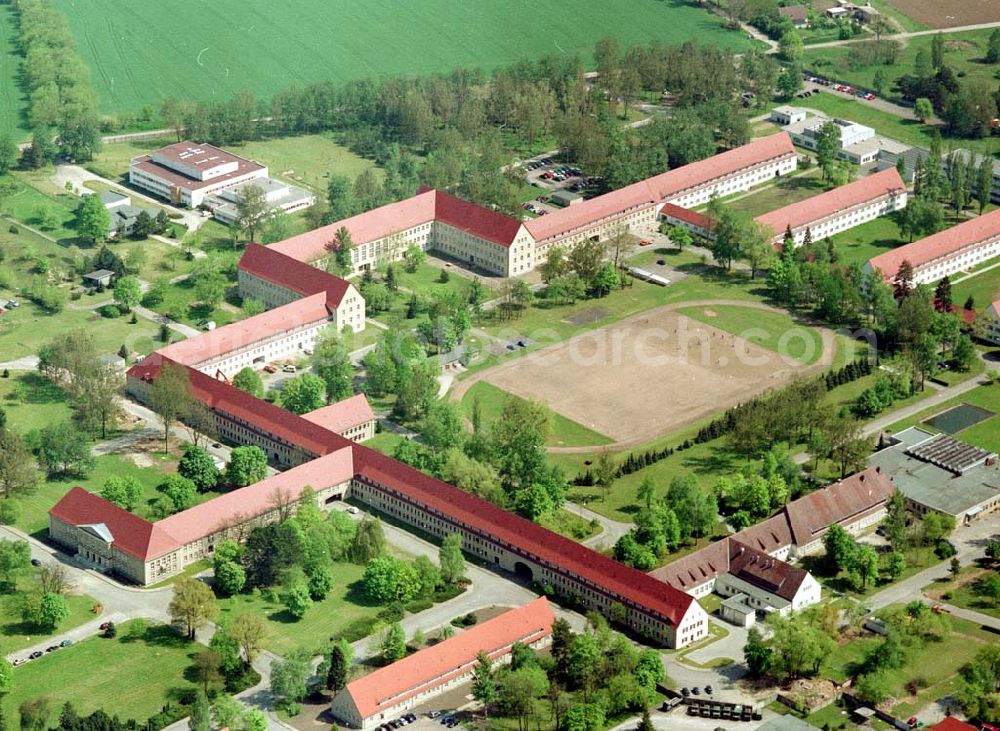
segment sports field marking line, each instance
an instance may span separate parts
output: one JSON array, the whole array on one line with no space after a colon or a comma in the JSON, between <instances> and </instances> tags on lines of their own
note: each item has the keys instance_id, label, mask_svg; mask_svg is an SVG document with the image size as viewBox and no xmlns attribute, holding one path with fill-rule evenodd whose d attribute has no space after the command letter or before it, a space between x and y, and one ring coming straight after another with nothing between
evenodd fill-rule
<instances>
[{"instance_id":1,"label":"sports field marking line","mask_svg":"<svg viewBox=\"0 0 1000 731\"><path fill-rule=\"evenodd\" d=\"M201 58L204 53L205 52L210 49L210 47L206 47L202 49L201 49L198 54L196 58L196 62L199 66L203 66L203 64L201 60Z\"/></svg>"}]
</instances>

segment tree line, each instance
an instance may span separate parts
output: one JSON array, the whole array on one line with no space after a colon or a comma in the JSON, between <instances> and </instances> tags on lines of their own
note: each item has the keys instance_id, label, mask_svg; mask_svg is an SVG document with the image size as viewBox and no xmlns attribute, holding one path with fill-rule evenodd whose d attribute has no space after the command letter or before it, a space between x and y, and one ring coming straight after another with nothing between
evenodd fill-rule
<instances>
[{"instance_id":1,"label":"tree line","mask_svg":"<svg viewBox=\"0 0 1000 731\"><path fill-rule=\"evenodd\" d=\"M51 162L57 151L77 160L90 160L100 147L100 140L96 97L92 88L88 69L79 54L65 16L54 9L48 0L10 0L17 14L19 30L17 43L23 59L21 64L22 78L28 100L28 123L33 132L32 143L23 153L22 160L27 167L36 168ZM52 143L53 133L58 137L58 149Z\"/></svg>"}]
</instances>

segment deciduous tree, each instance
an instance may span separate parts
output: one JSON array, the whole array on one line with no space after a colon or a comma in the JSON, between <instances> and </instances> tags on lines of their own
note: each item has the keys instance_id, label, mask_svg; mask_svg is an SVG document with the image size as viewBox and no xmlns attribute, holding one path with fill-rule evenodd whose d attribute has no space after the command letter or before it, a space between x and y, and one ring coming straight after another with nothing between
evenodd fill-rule
<instances>
[{"instance_id":1,"label":"deciduous tree","mask_svg":"<svg viewBox=\"0 0 1000 731\"><path fill-rule=\"evenodd\" d=\"M210 589L205 583L193 578L183 577L174 584L174 594L168 606L168 611L173 622L184 624L186 631L186 635L189 640L194 640L196 631L200 627L214 619L218 613L218 606L215 598Z\"/></svg>"}]
</instances>

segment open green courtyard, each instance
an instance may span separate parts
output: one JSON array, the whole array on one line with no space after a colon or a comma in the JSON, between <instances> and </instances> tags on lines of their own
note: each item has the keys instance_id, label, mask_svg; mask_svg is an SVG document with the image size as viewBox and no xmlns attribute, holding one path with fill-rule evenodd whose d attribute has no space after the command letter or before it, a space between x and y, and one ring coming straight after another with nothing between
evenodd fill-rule
<instances>
[{"instance_id":1,"label":"open green courtyard","mask_svg":"<svg viewBox=\"0 0 1000 731\"><path fill-rule=\"evenodd\" d=\"M95 611L96 601L87 595L71 594L65 596L69 612L68 617L52 632L43 631L22 620L21 610L25 596L30 593L40 591L40 583L34 575L19 580L16 592L0 595L0 654L6 655L42 642L51 637L62 634L96 617Z\"/></svg>"},{"instance_id":2,"label":"open green courtyard","mask_svg":"<svg viewBox=\"0 0 1000 731\"><path fill-rule=\"evenodd\" d=\"M102 708L126 718L136 718L141 724L168 702L177 702L197 686L193 669L195 655L206 648L202 645L188 642L172 629L162 625L153 625L133 636L134 622L121 625L116 639L94 637L30 662L14 670L12 691L3 697L4 714L7 719L17 718L18 704L29 699L46 696L55 715L66 701L72 701L78 713L87 714Z\"/></svg>"}]
</instances>

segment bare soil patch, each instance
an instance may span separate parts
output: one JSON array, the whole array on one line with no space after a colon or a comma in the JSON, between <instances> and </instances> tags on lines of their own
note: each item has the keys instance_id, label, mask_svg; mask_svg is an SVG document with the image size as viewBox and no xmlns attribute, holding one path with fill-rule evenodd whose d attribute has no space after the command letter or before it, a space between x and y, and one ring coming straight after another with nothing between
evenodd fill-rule
<instances>
[{"instance_id":1,"label":"bare soil patch","mask_svg":"<svg viewBox=\"0 0 1000 731\"><path fill-rule=\"evenodd\" d=\"M608 312L602 308L598 307L591 307L578 312L567 318L563 318L563 322L579 327L599 321L609 316Z\"/></svg>"},{"instance_id":2,"label":"bare soil patch","mask_svg":"<svg viewBox=\"0 0 1000 731\"><path fill-rule=\"evenodd\" d=\"M891 0L892 5L908 16L932 28L942 28L1000 21L1000 0L961 0L961 2L948 2L944 0Z\"/></svg>"},{"instance_id":3,"label":"bare soil patch","mask_svg":"<svg viewBox=\"0 0 1000 731\"><path fill-rule=\"evenodd\" d=\"M521 397L542 400L560 414L619 441L644 440L691 423L765 391L783 385L798 374L824 365L826 355L810 368L726 332L670 311L669 305L591 331L502 365L484 375L484 379L500 388Z\"/></svg>"}]
</instances>

